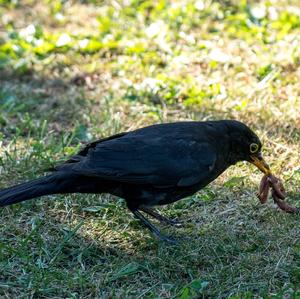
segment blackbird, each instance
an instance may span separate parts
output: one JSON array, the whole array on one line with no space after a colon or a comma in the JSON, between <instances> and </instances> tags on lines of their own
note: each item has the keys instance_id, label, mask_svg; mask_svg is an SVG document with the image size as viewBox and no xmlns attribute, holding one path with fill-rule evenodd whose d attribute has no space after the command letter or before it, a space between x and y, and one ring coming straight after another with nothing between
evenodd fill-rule
<instances>
[{"instance_id":1,"label":"blackbird","mask_svg":"<svg viewBox=\"0 0 300 299\"><path fill-rule=\"evenodd\" d=\"M163 205L171 203L193 194L214 180L230 166L240 161L247 161L255 165L266 174L270 173L269 167L262 157L261 152L262 145L256 134L247 126L239 121L231 120L199 122L195 121L158 124L111 136L91 143L65 162L55 168L51 174L0 191L0 206L6 206L26 200L50 194L83 193L108 193L125 199L128 208L136 217L160 239L171 241L172 239L162 235L158 229L142 214L145 213L158 220L170 224L175 224L172 220L159 214L152 207L156 205Z\"/></svg>"}]
</instances>

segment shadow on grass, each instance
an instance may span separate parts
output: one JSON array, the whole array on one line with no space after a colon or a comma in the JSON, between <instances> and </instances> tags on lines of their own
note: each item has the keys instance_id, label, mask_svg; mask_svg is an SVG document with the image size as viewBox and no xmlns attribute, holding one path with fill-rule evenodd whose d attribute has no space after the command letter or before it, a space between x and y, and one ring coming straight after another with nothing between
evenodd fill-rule
<instances>
[{"instance_id":1,"label":"shadow on grass","mask_svg":"<svg viewBox=\"0 0 300 299\"><path fill-rule=\"evenodd\" d=\"M201 195L197 201L182 200L183 204L181 210L172 205L163 211L187 220L180 229L165 228L162 232L173 235L180 240L179 245L171 246L156 239L134 219L121 201L107 197L70 195L61 203L62 196L43 197L41 201L22 203L2 210L2 221L10 223L1 234L0 248L1 252L1 284L0 293L12 296L31 294L35 296L70 296L73 292L81 297L96 296L137 296L149 289L149 295L168 291L171 297L179 293L192 281L196 279L209 284L203 294L208 297L217 295L221 287L223 295L235 292L257 294L261 295L284 290L288 280L290 288L299 283L297 276L288 277L283 273L296 271L299 260L298 249L299 216L289 215L271 208L270 204L261 206L254 197L247 196L237 201L233 197L228 198L220 186L216 186L218 199L209 202L201 201ZM300 200L298 193L290 193L290 203Z\"/></svg>"},{"instance_id":2,"label":"shadow on grass","mask_svg":"<svg viewBox=\"0 0 300 299\"><path fill-rule=\"evenodd\" d=\"M87 126L87 119L91 106L90 101L83 88L72 83L70 79L45 77L35 72L24 74L18 74L1 70L0 81L0 107L2 111L1 119L1 131L8 137L13 134L25 137L29 135L33 136L38 135L43 123L47 121L48 126L46 131L52 131L59 135L70 132L78 127Z\"/></svg>"}]
</instances>

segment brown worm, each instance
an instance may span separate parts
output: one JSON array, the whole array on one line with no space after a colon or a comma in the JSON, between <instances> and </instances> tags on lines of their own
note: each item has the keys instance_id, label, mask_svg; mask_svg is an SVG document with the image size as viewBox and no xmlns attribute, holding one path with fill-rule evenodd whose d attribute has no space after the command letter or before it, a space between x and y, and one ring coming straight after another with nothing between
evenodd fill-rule
<instances>
[{"instance_id":1,"label":"brown worm","mask_svg":"<svg viewBox=\"0 0 300 299\"><path fill-rule=\"evenodd\" d=\"M274 201L278 206L280 209L288 213L300 213L300 209L291 206L287 203L284 200L286 196L286 193L283 185L281 180L270 173L269 175L264 175L262 179L261 180L259 188L258 197L259 198L261 203L265 203L267 201L270 188L272 188L272 196Z\"/></svg>"},{"instance_id":2,"label":"brown worm","mask_svg":"<svg viewBox=\"0 0 300 299\"><path fill-rule=\"evenodd\" d=\"M280 179L279 179L273 175L269 175L269 177L268 177L271 184L272 188L276 193L276 196L280 198L280 199L284 199L286 196L285 190L282 183Z\"/></svg>"},{"instance_id":3,"label":"brown worm","mask_svg":"<svg viewBox=\"0 0 300 299\"><path fill-rule=\"evenodd\" d=\"M291 206L287 203L278 197L276 192L273 188L272 192L272 196L274 201L278 206L280 209L288 213L300 213L300 209Z\"/></svg>"},{"instance_id":4,"label":"brown worm","mask_svg":"<svg viewBox=\"0 0 300 299\"><path fill-rule=\"evenodd\" d=\"M263 204L267 202L268 198L269 191L270 187L270 183L269 182L267 174L266 176L265 174L261 180L259 188L258 197L261 203Z\"/></svg>"}]
</instances>

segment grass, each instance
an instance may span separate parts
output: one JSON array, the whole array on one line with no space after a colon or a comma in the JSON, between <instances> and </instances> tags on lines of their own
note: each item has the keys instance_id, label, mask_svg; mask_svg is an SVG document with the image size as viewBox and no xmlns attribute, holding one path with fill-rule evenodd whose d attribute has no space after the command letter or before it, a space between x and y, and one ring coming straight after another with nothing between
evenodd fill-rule
<instances>
[{"instance_id":1,"label":"grass","mask_svg":"<svg viewBox=\"0 0 300 299\"><path fill-rule=\"evenodd\" d=\"M300 134L300 93L299 89L300 61L300 13L298 1L139 1L2 1L0 5L0 188L44 174L45 170L77 151L84 142L154 123L191 119L197 120L231 118L244 121L255 130L264 142L264 154L274 171L284 179L290 203L299 206L300 160L299 154ZM184 225L178 229L161 227L163 232L183 240L179 246L170 246L154 239L127 210L122 200L108 195L83 195L51 196L3 208L0 212L0 296L4 298L280 298L300 298L300 259L299 216L283 214L271 202L261 207L255 195L261 175L254 167L243 162L229 169L210 185L193 196L161 209L167 216L184 219Z\"/></svg>"}]
</instances>

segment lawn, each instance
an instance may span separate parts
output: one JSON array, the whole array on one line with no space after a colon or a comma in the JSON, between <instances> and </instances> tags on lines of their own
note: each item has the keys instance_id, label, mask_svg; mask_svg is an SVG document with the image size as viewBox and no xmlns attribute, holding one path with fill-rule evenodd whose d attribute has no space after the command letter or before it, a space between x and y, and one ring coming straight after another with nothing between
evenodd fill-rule
<instances>
[{"instance_id":1,"label":"lawn","mask_svg":"<svg viewBox=\"0 0 300 299\"><path fill-rule=\"evenodd\" d=\"M300 207L300 8L299 0L261 1L208 0L152 1L130 0L103 1L97 0L68 1L0 0L0 189L44 174L47 170L65 159L91 140L155 123L185 120L239 119L254 129L264 142L264 155L275 173L284 180L289 203ZM159 226L164 233L182 241L175 247L156 240L128 211L122 199L107 195L85 195L49 196L0 209L0 298L7 298L300 298L300 216L282 213L271 201L264 205L259 204L256 194L262 174L251 164L240 163L229 169L215 181L195 195L160 209L166 215L184 220L181 228Z\"/></svg>"}]
</instances>

